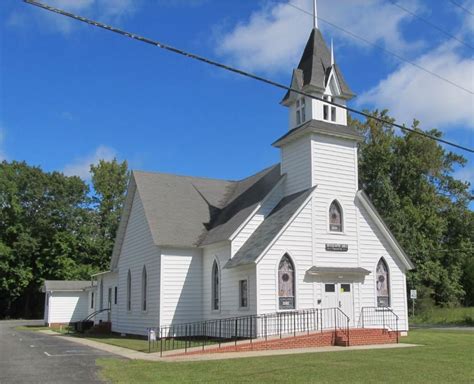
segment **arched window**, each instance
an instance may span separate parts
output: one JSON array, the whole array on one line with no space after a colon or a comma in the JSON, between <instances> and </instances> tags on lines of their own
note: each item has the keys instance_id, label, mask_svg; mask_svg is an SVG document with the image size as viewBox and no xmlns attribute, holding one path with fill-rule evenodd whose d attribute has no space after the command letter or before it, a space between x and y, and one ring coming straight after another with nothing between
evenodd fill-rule
<instances>
[{"instance_id":1,"label":"arched window","mask_svg":"<svg viewBox=\"0 0 474 384\"><path fill-rule=\"evenodd\" d=\"M130 311L131 311L131 272L129 269L127 277L127 310Z\"/></svg>"},{"instance_id":2,"label":"arched window","mask_svg":"<svg viewBox=\"0 0 474 384\"><path fill-rule=\"evenodd\" d=\"M147 273L146 268L144 265L142 272L142 310L145 311L147 310Z\"/></svg>"},{"instance_id":3,"label":"arched window","mask_svg":"<svg viewBox=\"0 0 474 384\"><path fill-rule=\"evenodd\" d=\"M334 200L331 204L329 210L329 230L333 232L342 232L343 228L343 220L342 209L340 205L337 201L338 200Z\"/></svg>"},{"instance_id":4,"label":"arched window","mask_svg":"<svg viewBox=\"0 0 474 384\"><path fill-rule=\"evenodd\" d=\"M104 291L103 283L103 279L100 280L99 297L99 310L102 310L103 308L103 298L104 294L103 289Z\"/></svg>"},{"instance_id":5,"label":"arched window","mask_svg":"<svg viewBox=\"0 0 474 384\"><path fill-rule=\"evenodd\" d=\"M279 309L295 309L295 275L294 266L289 256L286 253L282 258L279 264L278 271L278 278L279 300Z\"/></svg>"},{"instance_id":6,"label":"arched window","mask_svg":"<svg viewBox=\"0 0 474 384\"><path fill-rule=\"evenodd\" d=\"M219 268L217 262L218 261L214 261L212 269L212 309L215 310L219 310L219 285L220 281L219 274Z\"/></svg>"},{"instance_id":7,"label":"arched window","mask_svg":"<svg viewBox=\"0 0 474 384\"><path fill-rule=\"evenodd\" d=\"M376 272L376 282L377 304L378 307L390 307L390 297L389 278L389 274L388 267L384 259L382 257L377 265Z\"/></svg>"}]
</instances>

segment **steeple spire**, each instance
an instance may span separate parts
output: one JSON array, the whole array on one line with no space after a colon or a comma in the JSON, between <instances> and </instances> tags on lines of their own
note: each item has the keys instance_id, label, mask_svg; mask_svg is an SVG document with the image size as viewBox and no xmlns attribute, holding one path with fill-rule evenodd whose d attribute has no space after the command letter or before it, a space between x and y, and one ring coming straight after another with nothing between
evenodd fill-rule
<instances>
[{"instance_id":1,"label":"steeple spire","mask_svg":"<svg viewBox=\"0 0 474 384\"><path fill-rule=\"evenodd\" d=\"M335 63L334 58L334 51L333 40L331 37L331 67L334 66Z\"/></svg>"},{"instance_id":2,"label":"steeple spire","mask_svg":"<svg viewBox=\"0 0 474 384\"><path fill-rule=\"evenodd\" d=\"M318 24L317 7L317 0L313 0L313 28L316 29L318 28Z\"/></svg>"}]
</instances>

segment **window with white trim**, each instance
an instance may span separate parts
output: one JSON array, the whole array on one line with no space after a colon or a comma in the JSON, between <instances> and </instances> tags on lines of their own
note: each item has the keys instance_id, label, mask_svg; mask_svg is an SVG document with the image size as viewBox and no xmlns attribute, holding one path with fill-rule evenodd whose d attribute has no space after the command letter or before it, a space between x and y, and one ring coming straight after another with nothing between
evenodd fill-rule
<instances>
[{"instance_id":1,"label":"window with white trim","mask_svg":"<svg viewBox=\"0 0 474 384\"><path fill-rule=\"evenodd\" d=\"M301 98L296 101L296 122L298 126L306 121L305 98Z\"/></svg>"},{"instance_id":2,"label":"window with white trim","mask_svg":"<svg viewBox=\"0 0 474 384\"><path fill-rule=\"evenodd\" d=\"M244 279L246 280L240 280L239 283L239 307L242 308L248 308L248 280Z\"/></svg>"},{"instance_id":3,"label":"window with white trim","mask_svg":"<svg viewBox=\"0 0 474 384\"><path fill-rule=\"evenodd\" d=\"M279 300L279 309L295 309L295 272L294 265L288 254L285 254L280 261L278 269L278 278Z\"/></svg>"},{"instance_id":4,"label":"window with white trim","mask_svg":"<svg viewBox=\"0 0 474 384\"><path fill-rule=\"evenodd\" d=\"M219 269L217 262L218 261L214 261L212 269L212 309L215 310L219 310L219 304L220 306L219 297L219 286L220 282Z\"/></svg>"},{"instance_id":5,"label":"window with white trim","mask_svg":"<svg viewBox=\"0 0 474 384\"><path fill-rule=\"evenodd\" d=\"M329 210L329 230L332 232L342 232L343 230L343 218L342 209L340 205L337 201L338 200L334 200L331 204Z\"/></svg>"},{"instance_id":6,"label":"window with white trim","mask_svg":"<svg viewBox=\"0 0 474 384\"><path fill-rule=\"evenodd\" d=\"M389 276L389 272L388 267L384 259L382 257L377 264L376 273L376 282L377 304L378 307L390 307L390 299Z\"/></svg>"},{"instance_id":7,"label":"window with white trim","mask_svg":"<svg viewBox=\"0 0 474 384\"><path fill-rule=\"evenodd\" d=\"M147 273L146 268L147 267L143 266L142 275L142 311L146 311L147 309Z\"/></svg>"},{"instance_id":8,"label":"window with white trim","mask_svg":"<svg viewBox=\"0 0 474 384\"><path fill-rule=\"evenodd\" d=\"M131 311L131 272L129 269L127 277L127 310L130 311Z\"/></svg>"}]
</instances>

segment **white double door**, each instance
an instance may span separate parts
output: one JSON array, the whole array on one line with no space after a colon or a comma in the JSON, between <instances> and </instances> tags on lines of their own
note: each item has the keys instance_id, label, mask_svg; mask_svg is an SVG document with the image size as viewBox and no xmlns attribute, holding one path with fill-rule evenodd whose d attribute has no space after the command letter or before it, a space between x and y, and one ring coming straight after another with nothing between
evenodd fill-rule
<instances>
[{"instance_id":1,"label":"white double door","mask_svg":"<svg viewBox=\"0 0 474 384\"><path fill-rule=\"evenodd\" d=\"M323 300L322 304L323 308L333 308L338 307L350 318L351 324L354 319L353 296L353 283L331 282L327 282L322 284L323 296Z\"/></svg>"}]
</instances>

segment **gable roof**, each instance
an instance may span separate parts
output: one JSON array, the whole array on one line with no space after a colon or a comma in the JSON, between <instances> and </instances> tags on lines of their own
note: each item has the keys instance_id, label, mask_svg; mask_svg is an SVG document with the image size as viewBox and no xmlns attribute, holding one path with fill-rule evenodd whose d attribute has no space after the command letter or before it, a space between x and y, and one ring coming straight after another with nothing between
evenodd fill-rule
<instances>
[{"instance_id":1,"label":"gable roof","mask_svg":"<svg viewBox=\"0 0 474 384\"><path fill-rule=\"evenodd\" d=\"M284 197L280 202L264 220L231 259L226 263L225 268L231 268L256 262L259 257L271 243L289 221L311 194L315 187Z\"/></svg>"},{"instance_id":2,"label":"gable roof","mask_svg":"<svg viewBox=\"0 0 474 384\"><path fill-rule=\"evenodd\" d=\"M390 245L407 269L413 269L415 266L396 239L370 200L363 190L359 190L356 194L356 198L362 203L362 205L367 211L370 217L372 218L384 237Z\"/></svg>"},{"instance_id":3,"label":"gable roof","mask_svg":"<svg viewBox=\"0 0 474 384\"><path fill-rule=\"evenodd\" d=\"M272 145L276 147L280 147L283 144L309 133L313 133L339 137L359 141L363 141L364 137L357 129L351 126L341 125L312 119L297 127L292 129L275 141Z\"/></svg>"},{"instance_id":4,"label":"gable roof","mask_svg":"<svg viewBox=\"0 0 474 384\"><path fill-rule=\"evenodd\" d=\"M154 243L159 246L182 247L195 247L227 240L267 195L279 181L283 177L280 173L280 164L262 170L258 173L240 181L233 181L183 176L160 173L133 171L114 247L111 266L112 270L116 267L135 193L139 194Z\"/></svg>"},{"instance_id":5,"label":"gable roof","mask_svg":"<svg viewBox=\"0 0 474 384\"><path fill-rule=\"evenodd\" d=\"M322 93L325 89L329 78L330 70L332 68L331 61L331 53L319 29L313 28L297 68L302 71L302 86L311 88ZM338 66L334 64L335 73L341 89L341 98L350 99L355 96L346 82ZM282 101L283 105L289 99L291 91L287 91Z\"/></svg>"},{"instance_id":6,"label":"gable roof","mask_svg":"<svg viewBox=\"0 0 474 384\"><path fill-rule=\"evenodd\" d=\"M81 291L87 288L92 286L91 281L83 281L73 280L69 281L63 280L45 280L42 289L43 292L54 291Z\"/></svg>"}]
</instances>

